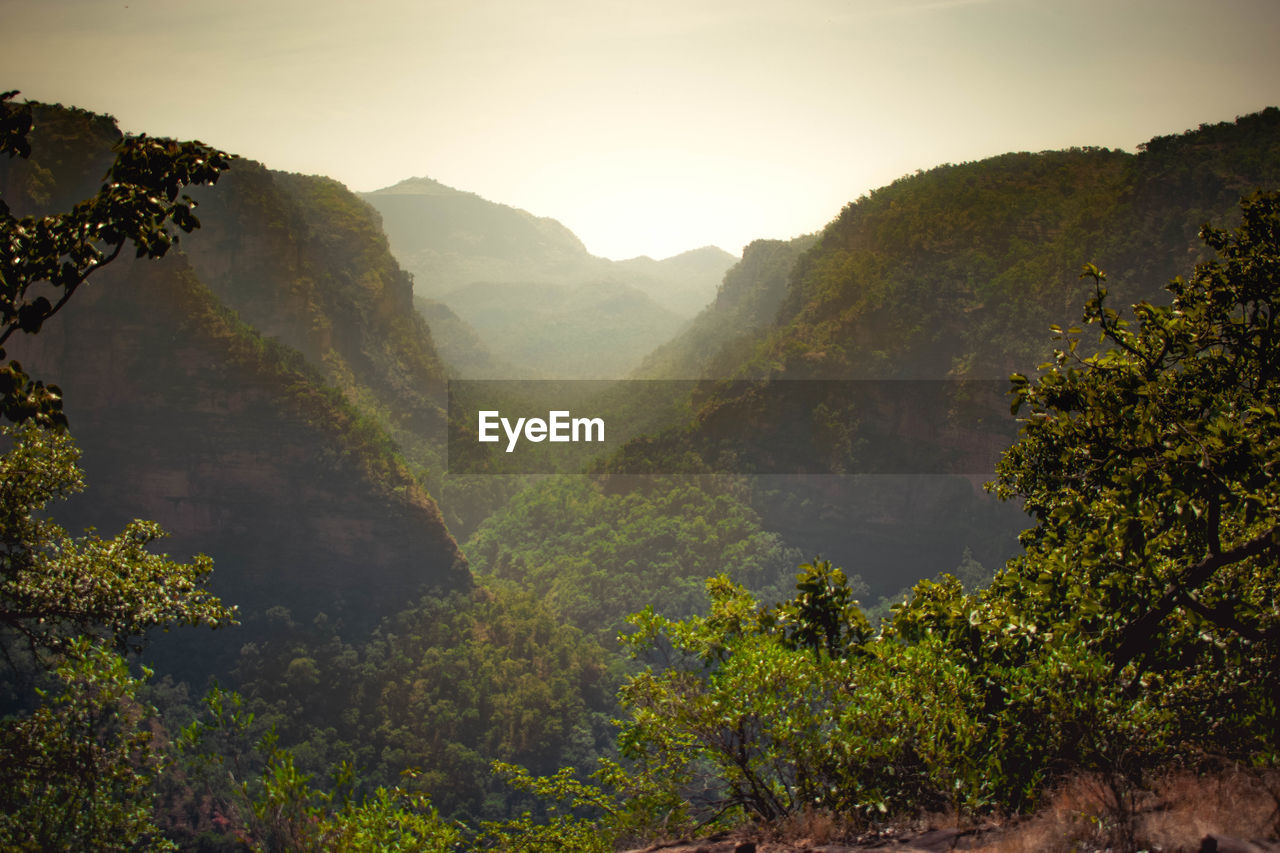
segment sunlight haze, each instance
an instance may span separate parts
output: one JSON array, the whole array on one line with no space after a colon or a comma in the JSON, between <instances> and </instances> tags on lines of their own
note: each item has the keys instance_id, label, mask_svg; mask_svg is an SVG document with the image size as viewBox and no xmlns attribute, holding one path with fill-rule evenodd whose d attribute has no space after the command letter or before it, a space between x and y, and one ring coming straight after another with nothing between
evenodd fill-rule
<instances>
[{"instance_id":1,"label":"sunlight haze","mask_svg":"<svg viewBox=\"0 0 1280 853\"><path fill-rule=\"evenodd\" d=\"M736 254L753 238L787 238L819 229L853 199L914 170L1019 150L1098 146L1133 149L1150 137L1236 117L1280 101L1280 8L1271 0L1229 0L1214 4L1181 0L909 0L804 0L796 3L579 0L470 2L278 0L252 2L1 0L0 89L115 115L125 131L199 139L282 170L329 175L362 192L419 175L563 222L597 255L663 257L711 243Z\"/></svg>"}]
</instances>

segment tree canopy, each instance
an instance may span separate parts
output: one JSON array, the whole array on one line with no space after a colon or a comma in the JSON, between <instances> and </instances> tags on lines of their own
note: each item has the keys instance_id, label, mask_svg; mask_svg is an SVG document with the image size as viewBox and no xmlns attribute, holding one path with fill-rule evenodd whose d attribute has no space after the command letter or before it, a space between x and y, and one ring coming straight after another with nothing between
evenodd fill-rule
<instances>
[{"instance_id":1,"label":"tree canopy","mask_svg":"<svg viewBox=\"0 0 1280 853\"><path fill-rule=\"evenodd\" d=\"M1117 668L1154 652L1159 631L1198 632L1204 624L1251 643L1280 638L1274 590L1276 556L1280 553L1280 493L1275 486L1280 448L1280 327L1280 195L1271 192L1244 199L1242 225L1232 232L1205 227L1203 238L1219 257L1198 266L1193 277L1170 282L1171 304L1136 303L1130 320L1106 304L1105 275L1090 265L1083 274L1096 285L1084 315L1107 347L1101 354L1080 358L1081 330L1060 331L1063 345L1038 379L1014 375L1014 409L1025 418L1021 439L1000 462L998 494L1021 497L1038 524L1023 536L1028 562L1068 567L1072 587L1108 616L1116 632L1110 640Z\"/></svg>"},{"instance_id":2,"label":"tree canopy","mask_svg":"<svg viewBox=\"0 0 1280 853\"><path fill-rule=\"evenodd\" d=\"M0 834L18 849L164 849L169 847L154 825L146 793L161 764L146 710L136 699L139 682L120 653L135 645L146 630L184 623L217 626L234 620L234 612L202 587L212 565L206 556L181 564L148 550L161 531L153 522L135 521L110 540L91 534L75 540L47 516L48 504L84 487L57 387L30 378L16 361L0 368L0 412L20 426L2 429L0 463L0 648L10 672L45 683L26 698L35 707L0 720ZM132 244L138 257L159 258L178 239L170 226L189 232L198 225L182 188L193 183L213 183L230 162L227 155L196 142L181 143L141 136L124 138L97 194L63 213L16 218L0 199L0 346L15 332L35 333L66 304L86 279ZM0 151L12 158L30 155L31 106L11 103L16 92L0 94Z\"/></svg>"},{"instance_id":3,"label":"tree canopy","mask_svg":"<svg viewBox=\"0 0 1280 853\"><path fill-rule=\"evenodd\" d=\"M686 798L700 795L709 806L771 820L813 807L868 819L942 809L963 813L1027 808L1070 774L1095 774L1115 795L1116 810L1171 765L1202 767L1210 760L1273 768L1280 754L1275 686L1280 678L1280 499L1275 480L1280 441L1276 308L1280 297L1280 192L1246 197L1237 230L1204 229L1203 238L1218 256L1168 284L1170 304L1137 303L1125 316L1107 306L1105 276L1093 265L1084 271L1095 287L1083 319L1101 337L1101 351L1084 356L1080 328L1057 332L1062 346L1036 377L1013 376L1013 407L1024 423L1018 440L1002 459L994 488L1002 497L1022 499L1036 522L1022 537L1025 548L983 591L968 594L954 576L920 582L875 635L870 631L841 573L822 562L808 567L792 600L769 610L724 577L711 581L708 615L675 622L648 611L635 617L637 650L663 650L671 662L633 675L621 692L630 717L619 741L642 775Z\"/></svg>"},{"instance_id":4,"label":"tree canopy","mask_svg":"<svg viewBox=\"0 0 1280 853\"><path fill-rule=\"evenodd\" d=\"M149 628L180 622L223 623L232 613L199 586L212 567L206 557L184 567L148 552L145 547L162 533L155 524L137 521L110 541L91 536L75 542L44 514L50 500L66 498L83 487L73 445L62 429L66 424L59 388L30 379L16 361L0 369L0 408L8 419L29 427L4 432L11 446L0 461L0 622L23 638L32 653L67 649L70 636L101 633L120 646ZM127 244L134 245L137 257L159 258L178 240L170 226L189 232L199 225L192 212L194 202L181 191L190 184L212 184L231 163L228 155L197 142L178 142L141 136L123 138L98 193L63 213L15 218L0 198L0 346L16 331L34 334L67 303L89 276L119 256ZM30 105L11 103L17 92L0 94L0 151L10 157L29 157L28 135L33 125Z\"/></svg>"}]
</instances>

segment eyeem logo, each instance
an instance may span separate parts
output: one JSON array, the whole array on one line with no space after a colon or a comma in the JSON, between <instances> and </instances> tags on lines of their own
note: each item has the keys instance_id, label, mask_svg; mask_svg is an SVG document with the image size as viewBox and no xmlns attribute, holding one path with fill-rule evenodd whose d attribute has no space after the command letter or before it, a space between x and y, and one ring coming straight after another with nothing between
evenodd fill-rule
<instances>
[{"instance_id":1,"label":"eyeem logo","mask_svg":"<svg viewBox=\"0 0 1280 853\"><path fill-rule=\"evenodd\" d=\"M760 381L475 379L448 381L447 470L454 474L499 475L598 472L639 475L697 473L761 474L990 475L1001 453L1016 436L1019 423L1009 415L1008 380L814 380Z\"/></svg>"},{"instance_id":2,"label":"eyeem logo","mask_svg":"<svg viewBox=\"0 0 1280 853\"><path fill-rule=\"evenodd\" d=\"M500 425L507 438L506 453L512 453L522 435L525 440L536 443L546 440L553 442L604 442L605 424L603 418L572 418L568 410L549 410L547 419L518 417L513 424L508 418L502 417L498 410L480 410L478 414L478 441L483 442L499 442L501 438L497 431Z\"/></svg>"}]
</instances>

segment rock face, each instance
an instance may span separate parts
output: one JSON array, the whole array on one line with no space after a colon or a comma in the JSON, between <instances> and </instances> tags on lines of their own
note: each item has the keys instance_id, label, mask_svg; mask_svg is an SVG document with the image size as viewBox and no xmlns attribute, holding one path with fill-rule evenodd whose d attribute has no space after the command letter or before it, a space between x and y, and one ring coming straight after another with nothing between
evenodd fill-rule
<instances>
[{"instance_id":1,"label":"rock face","mask_svg":"<svg viewBox=\"0 0 1280 853\"><path fill-rule=\"evenodd\" d=\"M207 552L216 562L211 588L242 611L242 627L213 633L180 631L152 641L160 667L193 676L225 669L241 646L262 636L267 609L284 606L302 621L324 612L353 633L366 631L425 590L455 590L470 585L470 572L434 501L401 461L390 432L409 438L423 455L430 455L432 429L442 424L443 377L425 326L412 310L410 283L388 254L373 211L331 181L273 174L255 164L236 162L241 177L213 188L198 212L205 226L160 262L120 260L97 274L38 335L11 340L8 349L33 375L62 387L71 430L80 445L88 489L56 516L74 532L88 524L113 533L133 517L155 519L172 533L160 546L175 557ZM114 128L98 120L85 125L96 132L76 134L77 113L41 109L30 163L0 164L0 186L16 210L35 208L96 190L80 171L39 160L46 140L62 164L101 160ZM54 189L35 197L33 173ZM332 262L340 242L347 262Z\"/></svg>"},{"instance_id":2,"label":"rock face","mask_svg":"<svg viewBox=\"0 0 1280 853\"><path fill-rule=\"evenodd\" d=\"M726 271L715 297L680 334L648 355L635 373L636 378L670 379L675 378L721 378L735 375L741 363L772 323L785 297L790 273L800 255L816 242L817 234L786 240L756 240L744 248L741 260Z\"/></svg>"},{"instance_id":3,"label":"rock face","mask_svg":"<svg viewBox=\"0 0 1280 853\"><path fill-rule=\"evenodd\" d=\"M444 398L444 373L425 324L414 309L412 279L391 256L378 212L332 179L275 172L250 161L239 161L217 186L199 193L202 227L184 240L183 250L203 282L255 329L299 351L335 385L354 382L372 394L381 406L393 408L392 420L420 431L442 424L440 406Z\"/></svg>"}]
</instances>

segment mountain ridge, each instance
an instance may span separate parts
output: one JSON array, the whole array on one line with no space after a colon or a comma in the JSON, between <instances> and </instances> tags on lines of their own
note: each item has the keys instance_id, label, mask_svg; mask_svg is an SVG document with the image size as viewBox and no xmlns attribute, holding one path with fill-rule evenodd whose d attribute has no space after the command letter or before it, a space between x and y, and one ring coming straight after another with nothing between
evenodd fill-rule
<instances>
[{"instance_id":1,"label":"mountain ridge","mask_svg":"<svg viewBox=\"0 0 1280 853\"><path fill-rule=\"evenodd\" d=\"M908 498L861 490L856 476L842 481L831 473L889 474L893 460L859 424L864 414L846 391L861 380L952 382L959 395L968 379L1004 381L1014 370L1029 373L1052 355L1051 324L1073 325L1092 291L1078 276L1084 263L1096 263L1109 273L1110 302L1117 308L1163 293L1163 285L1205 255L1198 233L1207 220L1219 227L1235 224L1241 193L1280 186L1280 109L1272 107L1231 121L1154 139L1132 154L1101 149L1009 154L907 175L848 204L808 247L783 258L791 265L780 293L776 269L764 263L763 243L727 274L720 296L694 323L693 330L741 322L745 331L706 352L685 343L650 356L649 367L662 376L691 375L712 380L701 388L689 419L663 433L636 439L610 464L615 471L679 470L683 460L697 459L712 470L748 470L764 473L815 472L752 498L767 527L862 575L878 595L957 562L932 555L934 568L900 572L902 560L883 548L893 532L877 521L873 506L899 504L891 516L907 519L934 498L908 484ZM737 294L773 294L777 311L766 325L737 320ZM977 481L971 499L939 492L935 497L955 517L989 515ZM992 565L1003 546L967 542L982 563ZM937 533L932 525L906 535L912 547ZM1001 522L991 524L991 543L1002 541ZM802 398L805 389L830 392L824 399ZM992 399L987 411L1008 410L1002 399ZM911 412L905 409L896 422L909 425Z\"/></svg>"}]
</instances>

